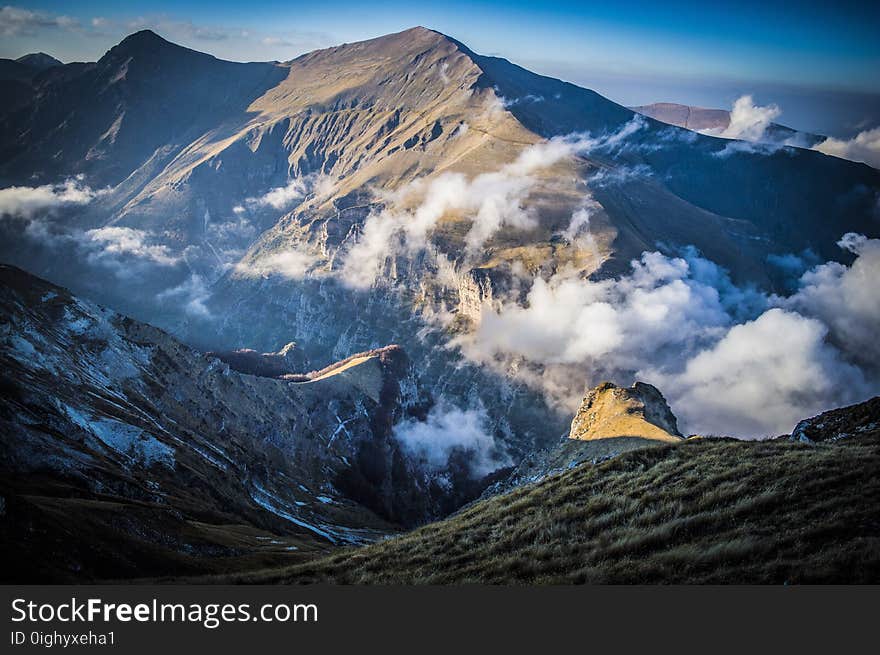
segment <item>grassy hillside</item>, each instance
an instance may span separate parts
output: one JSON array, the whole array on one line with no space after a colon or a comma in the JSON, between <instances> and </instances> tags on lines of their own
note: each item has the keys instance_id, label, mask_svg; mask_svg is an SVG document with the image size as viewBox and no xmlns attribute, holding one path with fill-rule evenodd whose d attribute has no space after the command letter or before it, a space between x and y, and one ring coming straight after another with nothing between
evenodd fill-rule
<instances>
[{"instance_id":1,"label":"grassy hillside","mask_svg":"<svg viewBox=\"0 0 880 655\"><path fill-rule=\"evenodd\" d=\"M700 440L633 451L599 465L586 464L501 496L477 503L453 517L372 546L347 550L308 563L234 579L239 582L435 583L879 583L880 578L880 429L830 444L808 445L786 441L740 442L729 440Z\"/></svg>"}]
</instances>

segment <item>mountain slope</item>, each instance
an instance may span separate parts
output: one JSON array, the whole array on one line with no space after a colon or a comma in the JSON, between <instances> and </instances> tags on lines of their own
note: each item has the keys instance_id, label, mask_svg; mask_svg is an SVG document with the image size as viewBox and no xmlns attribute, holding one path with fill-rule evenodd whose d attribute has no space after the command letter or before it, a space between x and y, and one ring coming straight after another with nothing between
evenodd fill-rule
<instances>
[{"instance_id":1,"label":"mountain slope","mask_svg":"<svg viewBox=\"0 0 880 655\"><path fill-rule=\"evenodd\" d=\"M2 129L0 174L12 177L15 171L32 170L47 180L59 175L87 174L101 185L119 183L160 150L162 159L166 159L192 140L222 125L228 118L244 111L251 99L280 80L280 72L274 64L240 64L228 62L172 44L146 29L129 36L109 51L96 63L52 68L37 81L35 97L30 106L6 117Z\"/></svg>"},{"instance_id":2,"label":"mountain slope","mask_svg":"<svg viewBox=\"0 0 880 655\"><path fill-rule=\"evenodd\" d=\"M0 427L4 436L0 446L1 491L5 514L0 526L0 546L7 561L19 561L28 581L107 578L216 570L260 565L345 543L361 543L447 513L477 495L486 484L472 478L466 467L446 469L441 480L411 462L392 435L392 425L411 414L424 412L431 399L418 387L405 354L397 346L360 354L329 370L279 379L238 374L219 360L194 351L159 330L72 296L65 290L4 265L0 269Z\"/></svg>"},{"instance_id":3,"label":"mountain slope","mask_svg":"<svg viewBox=\"0 0 880 655\"><path fill-rule=\"evenodd\" d=\"M252 576L237 576L232 580L265 583L330 582L368 584L432 584L487 583L502 584L569 583L658 584L681 583L720 584L876 583L880 577L880 484L875 473L880 462L880 434L874 429L830 445L809 446L784 440L754 442L702 439L626 453L599 465L583 464L569 471L473 505L449 519L357 551L344 551L309 563Z\"/></svg>"}]
</instances>

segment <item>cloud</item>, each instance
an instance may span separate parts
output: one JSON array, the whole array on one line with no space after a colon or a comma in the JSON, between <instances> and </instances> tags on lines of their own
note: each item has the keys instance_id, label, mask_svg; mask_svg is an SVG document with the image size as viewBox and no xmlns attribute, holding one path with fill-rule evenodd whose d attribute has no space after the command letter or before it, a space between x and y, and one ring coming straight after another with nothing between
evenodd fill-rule
<instances>
[{"instance_id":1,"label":"cloud","mask_svg":"<svg viewBox=\"0 0 880 655\"><path fill-rule=\"evenodd\" d=\"M74 226L67 219L69 209L85 205L110 190L94 190L83 183L83 177L79 176L58 184L49 184L36 187L11 187L0 190L0 215L8 218L7 227L17 235L48 249L57 250L55 256L63 252L63 256L112 269L117 276L124 278L143 273L146 264L164 267L175 266L182 261L168 246L157 242L156 236L149 232L131 227L109 226L86 230Z\"/></svg>"},{"instance_id":2,"label":"cloud","mask_svg":"<svg viewBox=\"0 0 880 655\"><path fill-rule=\"evenodd\" d=\"M803 274L798 292L783 302L783 306L820 319L829 329L834 341L854 359L865 364L880 365L880 342L877 338L880 323L880 239L870 239L858 234L848 233L838 242L839 246L858 256L850 267L832 261L815 267Z\"/></svg>"},{"instance_id":3,"label":"cloud","mask_svg":"<svg viewBox=\"0 0 880 655\"><path fill-rule=\"evenodd\" d=\"M118 41L135 31L150 29L173 41L199 49L209 49L216 56L239 61L263 61L277 59L289 59L299 54L338 43L338 39L327 33L303 30L286 30L278 32L266 32L247 29L240 26L219 24L207 25L165 14L144 15L133 18L113 18L105 16L95 16L82 22L76 18L46 11L40 11L4 5L0 10L0 37L44 37L53 30L64 30L97 39L102 45L109 39ZM75 57L85 59L99 55L89 48Z\"/></svg>"},{"instance_id":4,"label":"cloud","mask_svg":"<svg viewBox=\"0 0 880 655\"><path fill-rule=\"evenodd\" d=\"M166 245L147 243L152 235L142 230L126 227L109 226L90 230L84 233L84 239L100 246L100 249L92 254L92 258L99 258L108 255L116 256L121 255L128 255L165 266L173 266L180 261L179 257L173 256Z\"/></svg>"},{"instance_id":5,"label":"cloud","mask_svg":"<svg viewBox=\"0 0 880 655\"><path fill-rule=\"evenodd\" d=\"M203 319L212 319L213 316L205 303L210 299L211 293L204 277L196 273L192 273L189 277L179 285L166 290L157 295L157 299L160 303L171 301L179 304L188 315Z\"/></svg>"},{"instance_id":6,"label":"cloud","mask_svg":"<svg viewBox=\"0 0 880 655\"><path fill-rule=\"evenodd\" d=\"M572 271L563 271L546 280L539 277L534 280L524 305L507 302L499 312L487 312L468 345L470 352L491 358L499 354L513 353L544 364L577 364L588 362L600 365L603 358L613 355L616 367L634 370L660 349L678 349L693 341L712 335L713 330L724 328L730 321L720 292L715 288L692 278L689 264L684 258L669 258L655 252L644 253L641 259L633 262L631 275L615 280L584 280Z\"/></svg>"},{"instance_id":7,"label":"cloud","mask_svg":"<svg viewBox=\"0 0 880 655\"><path fill-rule=\"evenodd\" d=\"M283 186L272 188L262 196L249 198L245 201L249 204L260 206L269 206L275 209L282 210L305 197L308 192L308 184L301 178L294 178L289 180L287 184Z\"/></svg>"},{"instance_id":8,"label":"cloud","mask_svg":"<svg viewBox=\"0 0 880 655\"><path fill-rule=\"evenodd\" d=\"M729 139L735 139L756 142L765 141L767 130L775 119L782 113L778 105L759 106L755 104L751 95L743 95L734 102L730 115L729 125L725 128L717 128L702 130L702 133Z\"/></svg>"},{"instance_id":9,"label":"cloud","mask_svg":"<svg viewBox=\"0 0 880 655\"><path fill-rule=\"evenodd\" d=\"M17 36L32 36L42 29L74 29L79 27L79 21L71 17L40 11L36 11L10 6L5 6L0 9L0 35L8 37Z\"/></svg>"},{"instance_id":10,"label":"cloud","mask_svg":"<svg viewBox=\"0 0 880 655\"><path fill-rule=\"evenodd\" d=\"M831 155L853 161L862 162L880 170L880 126L872 129L861 132L850 140L843 140L830 137L814 146L815 150Z\"/></svg>"},{"instance_id":11,"label":"cloud","mask_svg":"<svg viewBox=\"0 0 880 655\"><path fill-rule=\"evenodd\" d=\"M790 432L796 420L842 404L855 402L880 391L880 351L875 338L880 319L880 242L849 233L840 244L858 256L850 267L835 262L815 266L801 275L796 292L788 297L769 296L751 288L734 285L726 271L688 247L679 258L648 251L631 263L631 272L617 279L588 280L571 270L562 270L547 279L535 278L524 302L508 301L498 306L484 306L481 322L473 333L460 336L455 343L469 359L505 370L516 370L521 380L543 389L550 400L572 410L581 399L585 372L588 386L608 377L626 383L636 378L655 384L664 392L688 431L754 437Z\"/></svg>"},{"instance_id":12,"label":"cloud","mask_svg":"<svg viewBox=\"0 0 880 655\"><path fill-rule=\"evenodd\" d=\"M485 409L481 406L469 409L461 409L442 401L432 408L425 421L408 420L397 424L394 428L394 436L409 455L422 463L428 470L441 471L446 470L450 457L457 452L466 454L471 474L480 478L512 462L487 430L488 419Z\"/></svg>"},{"instance_id":13,"label":"cloud","mask_svg":"<svg viewBox=\"0 0 880 655\"><path fill-rule=\"evenodd\" d=\"M36 187L17 186L0 189L0 215L4 215L28 219L32 219L41 214L49 213L62 207L86 204L103 192L95 191L83 184L81 178L71 178L60 184L49 184Z\"/></svg>"},{"instance_id":14,"label":"cloud","mask_svg":"<svg viewBox=\"0 0 880 655\"><path fill-rule=\"evenodd\" d=\"M730 139L739 141L726 145L723 150L716 152L714 156L725 157L738 152L752 152L760 154L772 154L785 146L808 148L827 154L852 161L865 163L875 168L880 168L880 127L865 130L848 140L829 137L814 144L814 139L802 133L797 133L784 137L773 134L770 129L774 121L782 112L777 105L760 106L755 104L751 95L743 95L735 101L730 116L730 124L725 128L716 128L701 130L702 134Z\"/></svg>"},{"instance_id":15,"label":"cloud","mask_svg":"<svg viewBox=\"0 0 880 655\"><path fill-rule=\"evenodd\" d=\"M522 104L531 104L544 102L545 100L544 96L529 93L524 96L516 98L506 98L503 96L498 96L504 108L508 108ZM496 93L498 90L496 86Z\"/></svg>"},{"instance_id":16,"label":"cloud","mask_svg":"<svg viewBox=\"0 0 880 655\"><path fill-rule=\"evenodd\" d=\"M304 278L310 269L319 259L315 254L296 248L289 248L259 258L254 261L238 263L235 268L237 272L243 275L253 277L276 274L288 279L297 280Z\"/></svg>"},{"instance_id":17,"label":"cloud","mask_svg":"<svg viewBox=\"0 0 880 655\"><path fill-rule=\"evenodd\" d=\"M724 158L739 153L745 153L765 155L771 155L781 150L785 145L769 142L753 142L736 140L732 140L722 149L711 154L715 157Z\"/></svg>"},{"instance_id":18,"label":"cloud","mask_svg":"<svg viewBox=\"0 0 880 655\"><path fill-rule=\"evenodd\" d=\"M848 404L865 398L871 393L862 372L855 366L844 361L840 353L825 340L829 328L818 320L778 308L771 308L752 321L733 326L718 343L692 357L681 373L668 375L658 372L645 374L668 391L677 412L687 425L704 425L711 433L751 436L772 436L790 431L798 421L830 407Z\"/></svg>"},{"instance_id":19,"label":"cloud","mask_svg":"<svg viewBox=\"0 0 880 655\"><path fill-rule=\"evenodd\" d=\"M526 230L536 227L538 221L526 204L526 200L539 181L536 173L570 157L600 150L611 151L623 145L627 138L645 126L645 119L638 114L615 132L596 137L585 134L571 134L535 143L523 149L515 160L494 171L480 174L470 179L460 173L446 172L432 178L421 178L382 198L386 207L370 214L364 224L359 239L349 248L344 260L342 275L344 281L352 287L365 288L374 283L388 258L402 254L411 255L429 249L428 237L443 216L451 212L460 213L472 223L464 238L466 255L475 255L502 228Z\"/></svg>"},{"instance_id":20,"label":"cloud","mask_svg":"<svg viewBox=\"0 0 880 655\"><path fill-rule=\"evenodd\" d=\"M260 42L264 45L272 47L277 46L294 46L295 44L289 40L281 37L273 36L269 36L262 38Z\"/></svg>"},{"instance_id":21,"label":"cloud","mask_svg":"<svg viewBox=\"0 0 880 655\"><path fill-rule=\"evenodd\" d=\"M285 210L310 196L319 199L331 195L335 189L336 183L333 177L323 173L317 173L289 179L285 185L272 188L262 195L246 198L242 204L233 207L233 212L240 215L250 209L254 210L264 207L270 207L277 210Z\"/></svg>"},{"instance_id":22,"label":"cloud","mask_svg":"<svg viewBox=\"0 0 880 655\"><path fill-rule=\"evenodd\" d=\"M597 207L597 203L593 202L580 208L573 213L569 224L563 234L567 241L574 242L581 235L588 237L592 242L592 236L590 233L590 219L593 212Z\"/></svg>"}]
</instances>

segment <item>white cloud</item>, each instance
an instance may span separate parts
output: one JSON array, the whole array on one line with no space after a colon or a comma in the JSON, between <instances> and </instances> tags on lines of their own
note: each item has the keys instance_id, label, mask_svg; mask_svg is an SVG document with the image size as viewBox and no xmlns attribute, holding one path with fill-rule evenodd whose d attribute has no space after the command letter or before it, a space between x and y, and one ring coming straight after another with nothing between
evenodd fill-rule
<instances>
[{"instance_id":1,"label":"white cloud","mask_svg":"<svg viewBox=\"0 0 880 655\"><path fill-rule=\"evenodd\" d=\"M547 279L535 278L525 301L484 307L482 319L474 333L461 336L456 343L468 358L509 371L514 369L523 381L543 387L549 399L572 410L583 396L583 385L610 378L625 382L638 378L657 385L667 396L686 429L696 432L752 437L790 432L796 420L835 406L860 400L880 391L880 348L875 340L880 318L880 241L848 234L840 244L858 255L852 266L833 263L816 266L802 275L797 292L787 298L767 296L755 290L734 285L725 271L688 248L680 258L650 252L633 262L631 273L618 279L588 280L567 269Z\"/></svg>"},{"instance_id":2,"label":"white cloud","mask_svg":"<svg viewBox=\"0 0 880 655\"><path fill-rule=\"evenodd\" d=\"M828 328L818 320L773 307L754 320L732 327L717 344L693 356L680 373L669 375L657 372L645 372L646 376L667 390L680 418L688 425L701 425L710 432L751 436L771 436L789 432L799 420L834 406L850 404L871 394L863 374L855 365L844 362L839 351L825 341Z\"/></svg>"},{"instance_id":3,"label":"white cloud","mask_svg":"<svg viewBox=\"0 0 880 655\"><path fill-rule=\"evenodd\" d=\"M536 278L524 304L508 303L498 312L485 312L482 321L465 349L481 358L513 353L544 364L577 364L587 362L600 365L603 358L613 355L616 367L634 370L664 347L680 348L695 340L712 336L713 332L725 327L730 322L720 292L712 286L693 279L689 263L681 258L670 259L658 253L644 253L641 260L634 261L632 273L618 280L589 281L569 271L563 271L547 280Z\"/></svg>"},{"instance_id":4,"label":"white cloud","mask_svg":"<svg viewBox=\"0 0 880 655\"><path fill-rule=\"evenodd\" d=\"M206 319L214 318L205 303L210 299L211 293L204 277L196 273L192 273L185 281L175 287L165 290L157 295L157 300L161 303L170 301L179 304L187 314L197 318Z\"/></svg>"},{"instance_id":5,"label":"white cloud","mask_svg":"<svg viewBox=\"0 0 880 655\"><path fill-rule=\"evenodd\" d=\"M276 274L288 279L298 280L304 278L310 269L318 260L317 256L307 251L294 248L289 248L259 258L254 261L246 263L242 262L236 265L236 271L247 276L256 276Z\"/></svg>"},{"instance_id":6,"label":"white cloud","mask_svg":"<svg viewBox=\"0 0 880 655\"><path fill-rule=\"evenodd\" d=\"M65 206L84 205L103 192L95 191L83 184L80 178L71 178L60 184L49 184L36 187L17 186L0 189L0 215L7 215L31 220L41 213L48 213Z\"/></svg>"},{"instance_id":7,"label":"white cloud","mask_svg":"<svg viewBox=\"0 0 880 655\"><path fill-rule=\"evenodd\" d=\"M868 239L861 235L848 233L839 241L840 246L858 256L850 267L831 262L817 266L803 274L799 291L784 301L783 306L818 318L828 327L836 343L854 359L869 364L880 365L880 342L877 337L880 330L880 246L880 239Z\"/></svg>"},{"instance_id":8,"label":"white cloud","mask_svg":"<svg viewBox=\"0 0 880 655\"><path fill-rule=\"evenodd\" d=\"M751 95L743 95L734 102L730 115L729 125L725 128L714 128L701 131L705 134L731 139L736 139L755 142L765 141L767 130L771 124L781 113L780 108L773 104L766 106L760 106L755 104Z\"/></svg>"},{"instance_id":9,"label":"white cloud","mask_svg":"<svg viewBox=\"0 0 880 655\"><path fill-rule=\"evenodd\" d=\"M458 450L467 454L471 473L478 478L511 463L509 458L485 427L488 423L486 410L482 407L463 410L441 401L429 413L425 421L408 420L397 424L394 428L394 436L411 456L418 460L430 470L441 471L447 468L450 456Z\"/></svg>"},{"instance_id":10,"label":"white cloud","mask_svg":"<svg viewBox=\"0 0 880 655\"><path fill-rule=\"evenodd\" d=\"M814 146L814 149L826 154L854 161L865 163L875 168L880 168L880 126L872 129L861 132L850 140L843 140L830 137Z\"/></svg>"},{"instance_id":11,"label":"white cloud","mask_svg":"<svg viewBox=\"0 0 880 655\"><path fill-rule=\"evenodd\" d=\"M309 196L318 199L330 196L335 189L335 180L330 176L322 173L318 173L290 179L284 186L275 187L260 196L246 198L244 202L233 207L233 212L240 215L249 209L258 209L262 207L271 207L277 210L285 210L298 203Z\"/></svg>"},{"instance_id":12,"label":"white cloud","mask_svg":"<svg viewBox=\"0 0 880 655\"><path fill-rule=\"evenodd\" d=\"M40 29L51 28L74 29L79 27L79 21L71 17L40 11L36 11L10 6L0 7L0 36L34 36Z\"/></svg>"},{"instance_id":13,"label":"white cloud","mask_svg":"<svg viewBox=\"0 0 880 655\"><path fill-rule=\"evenodd\" d=\"M590 233L590 219L593 212L597 208L597 204L594 202L580 208L573 213L570 222L563 235L569 242L573 242L581 235L588 237L592 242L592 236Z\"/></svg>"},{"instance_id":14,"label":"white cloud","mask_svg":"<svg viewBox=\"0 0 880 655\"><path fill-rule=\"evenodd\" d=\"M730 124L725 128L714 128L699 131L705 134L739 141L728 145L715 156L724 157L737 152L754 152L760 154L771 154L784 146L808 148L830 155L853 161L865 163L875 168L880 168L880 127L863 131L848 140L829 137L811 146L812 140L802 133L797 133L784 139L773 135L769 130L773 122L782 112L777 105L760 106L755 104L751 95L744 95L736 100L730 113Z\"/></svg>"},{"instance_id":15,"label":"white cloud","mask_svg":"<svg viewBox=\"0 0 880 655\"><path fill-rule=\"evenodd\" d=\"M247 203L262 206L269 206L275 209L282 210L305 197L308 192L308 187L305 181L301 178L292 178L284 186L272 188L262 196L250 198L246 200Z\"/></svg>"},{"instance_id":16,"label":"white cloud","mask_svg":"<svg viewBox=\"0 0 880 655\"><path fill-rule=\"evenodd\" d=\"M126 227L108 226L86 231L84 235L85 239L100 246L100 250L92 254L96 257L101 257L105 255L129 255L166 266L171 266L176 264L180 261L178 257L173 256L166 245L148 243L152 235L142 230Z\"/></svg>"}]
</instances>

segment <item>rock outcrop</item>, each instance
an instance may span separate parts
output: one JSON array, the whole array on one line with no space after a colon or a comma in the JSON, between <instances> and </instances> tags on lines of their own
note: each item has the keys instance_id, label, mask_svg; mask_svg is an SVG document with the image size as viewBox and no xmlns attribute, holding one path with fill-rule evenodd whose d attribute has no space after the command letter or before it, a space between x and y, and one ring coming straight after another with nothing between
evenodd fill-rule
<instances>
[{"instance_id":1,"label":"rock outcrop","mask_svg":"<svg viewBox=\"0 0 880 655\"><path fill-rule=\"evenodd\" d=\"M572 422L570 432L549 449L539 450L526 456L506 479L493 485L484 492L484 497L509 490L517 486L538 481L550 474L562 471L587 461L597 463L631 450L660 445L681 443L684 439L678 431L676 419L660 391L652 385L637 381L630 387L621 387L609 382L603 382L588 392Z\"/></svg>"},{"instance_id":2,"label":"rock outcrop","mask_svg":"<svg viewBox=\"0 0 880 655\"><path fill-rule=\"evenodd\" d=\"M279 378L285 375L302 373L308 368L308 358L297 346L295 342L289 342L278 351L271 353L260 353L252 349L240 349L229 351L208 351L206 355L216 357L238 372L262 377Z\"/></svg>"},{"instance_id":3,"label":"rock outcrop","mask_svg":"<svg viewBox=\"0 0 880 655\"><path fill-rule=\"evenodd\" d=\"M834 441L866 435L880 433L880 395L861 403L828 411L813 417L800 421L792 432L789 438L793 441L798 441L809 444Z\"/></svg>"},{"instance_id":4,"label":"rock outcrop","mask_svg":"<svg viewBox=\"0 0 880 655\"><path fill-rule=\"evenodd\" d=\"M610 382L603 382L587 394L572 422L569 439L585 441L615 438L629 438L652 439L675 442L681 438L675 418L660 391L652 385L637 381L629 388L620 387Z\"/></svg>"}]
</instances>

